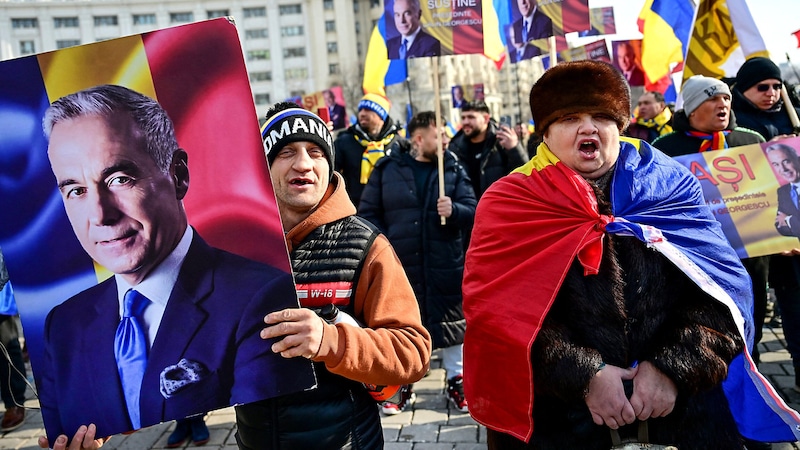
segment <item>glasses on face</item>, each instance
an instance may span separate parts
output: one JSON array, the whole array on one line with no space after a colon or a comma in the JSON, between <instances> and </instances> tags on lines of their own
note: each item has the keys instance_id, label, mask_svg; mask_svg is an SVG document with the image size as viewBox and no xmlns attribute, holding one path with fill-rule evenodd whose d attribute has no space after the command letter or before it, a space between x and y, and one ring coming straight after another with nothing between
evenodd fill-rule
<instances>
[{"instance_id":1,"label":"glasses on face","mask_svg":"<svg viewBox=\"0 0 800 450\"><path fill-rule=\"evenodd\" d=\"M782 84L781 83L769 84L766 83L762 84L758 84L756 87L758 92L766 92L771 88L776 91L780 90L782 88Z\"/></svg>"}]
</instances>

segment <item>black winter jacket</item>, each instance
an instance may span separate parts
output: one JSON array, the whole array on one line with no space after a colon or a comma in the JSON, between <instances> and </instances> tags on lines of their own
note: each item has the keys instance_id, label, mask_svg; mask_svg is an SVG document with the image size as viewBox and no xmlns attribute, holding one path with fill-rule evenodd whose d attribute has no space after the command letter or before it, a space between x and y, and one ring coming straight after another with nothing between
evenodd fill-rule
<instances>
[{"instance_id":1,"label":"black winter jacket","mask_svg":"<svg viewBox=\"0 0 800 450\"><path fill-rule=\"evenodd\" d=\"M343 175L347 192L354 205L358 207L364 186L360 181L362 157L365 148L356 139L356 135L361 139L373 141L379 141L393 134L393 137L389 143L385 145L384 149L388 155L397 142L406 140L397 134L399 130L398 126L393 122L391 118L387 118L379 134L375 139L371 139L361 128L357 123L339 133L334 142L335 157L334 162L334 169Z\"/></svg>"},{"instance_id":2,"label":"black winter jacket","mask_svg":"<svg viewBox=\"0 0 800 450\"><path fill-rule=\"evenodd\" d=\"M382 430L375 402L361 383L330 373L323 362L316 362L317 388L238 406L236 410L238 431L236 435L237 443L241 450L319 449L342 450L375 450L384 448ZM297 284L309 284L336 281L357 281L363 259L370 247L376 231L366 222L354 216L348 217L316 228L291 254L293 272ZM352 299L346 304L338 307L353 316Z\"/></svg>"},{"instance_id":3,"label":"black winter jacket","mask_svg":"<svg viewBox=\"0 0 800 450\"><path fill-rule=\"evenodd\" d=\"M698 152L703 141L702 139L692 136L687 135L686 132L692 130L684 110L678 110L673 117L673 132L661 136L653 141L652 145L669 156L674 157ZM737 119L731 111L730 120L727 129L732 132L725 138L729 147L734 147L764 142L760 135L752 130L737 126Z\"/></svg>"},{"instance_id":4,"label":"black winter jacket","mask_svg":"<svg viewBox=\"0 0 800 450\"><path fill-rule=\"evenodd\" d=\"M608 427L595 424L585 401L589 383L601 362L620 367L630 367L635 361L652 363L674 383L678 394L674 409L668 416L648 419L650 443L678 446L679 450L741 450L742 442L721 385L727 374L728 365L744 344L726 307L712 299L660 253L651 250L635 237L607 235L603 241L603 256L598 276L585 276L583 267L576 258L570 267L531 350L535 378L534 433L529 447L542 450L559 449L606 450L612 446ZM601 214L611 214L609 187L594 187ZM620 429L621 436L636 436L636 424ZM624 383L629 396L633 383ZM608 184L609 176L597 182Z\"/></svg>"},{"instance_id":5,"label":"black winter jacket","mask_svg":"<svg viewBox=\"0 0 800 450\"><path fill-rule=\"evenodd\" d=\"M732 108L735 112L740 126L756 131L767 141L778 135L789 134L794 132L789 116L782 101L778 102L769 110L761 110L746 98L738 90L733 89ZM800 114L800 109L795 108L799 116Z\"/></svg>"},{"instance_id":6,"label":"black winter jacket","mask_svg":"<svg viewBox=\"0 0 800 450\"><path fill-rule=\"evenodd\" d=\"M419 204L415 179L409 163L413 158L408 152L410 145L403 141L392 154L378 162L364 190L359 208L359 215L375 224L388 238L400 259L417 297L424 325L431 334L434 348L442 348L462 343L466 326L463 314L461 284L463 274L465 251L465 230L471 229L477 203L471 183L465 171L452 153L446 151L444 164L445 180L445 195L452 199L453 213L443 226L437 213L438 179L436 172L427 180L423 205Z\"/></svg>"},{"instance_id":7,"label":"black winter jacket","mask_svg":"<svg viewBox=\"0 0 800 450\"><path fill-rule=\"evenodd\" d=\"M513 170L528 161L527 153L520 143L513 149L507 150L502 147L497 140L496 135L498 128L497 124L492 118L489 123L482 153L478 156L481 161L480 191L475 193L477 198L481 197L482 193L493 183ZM460 130L453 138L449 145L448 150L454 153L460 160L464 161L475 156L468 154L469 138Z\"/></svg>"}]
</instances>

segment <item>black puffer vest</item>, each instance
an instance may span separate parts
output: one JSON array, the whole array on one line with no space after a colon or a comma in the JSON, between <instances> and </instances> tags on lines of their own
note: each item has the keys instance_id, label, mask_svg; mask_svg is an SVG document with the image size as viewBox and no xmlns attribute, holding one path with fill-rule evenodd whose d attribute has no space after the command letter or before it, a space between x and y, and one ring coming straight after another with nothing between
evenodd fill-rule
<instances>
[{"instance_id":1,"label":"black puffer vest","mask_svg":"<svg viewBox=\"0 0 800 450\"><path fill-rule=\"evenodd\" d=\"M236 407L238 429L237 440L240 449L340 449L367 450L383 448L382 430L375 402L360 383L328 372L323 363L315 363L318 385L317 389ZM318 307L332 303L353 317L352 295L365 258L378 232L371 224L355 216L350 216L317 228L296 247L290 255L300 303L304 307Z\"/></svg>"}]
</instances>

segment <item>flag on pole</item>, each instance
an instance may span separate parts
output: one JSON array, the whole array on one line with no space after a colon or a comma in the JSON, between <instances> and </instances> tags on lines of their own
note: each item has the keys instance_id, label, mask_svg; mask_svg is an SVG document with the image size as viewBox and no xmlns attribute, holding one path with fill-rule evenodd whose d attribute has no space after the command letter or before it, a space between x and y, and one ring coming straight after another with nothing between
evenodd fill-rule
<instances>
[{"instance_id":1,"label":"flag on pole","mask_svg":"<svg viewBox=\"0 0 800 450\"><path fill-rule=\"evenodd\" d=\"M793 32L792 34L797 38L798 42L798 48L800 48L800 30Z\"/></svg>"},{"instance_id":2,"label":"flag on pole","mask_svg":"<svg viewBox=\"0 0 800 450\"><path fill-rule=\"evenodd\" d=\"M500 70L505 60L506 55L504 37L500 31L500 22L498 10L498 3L505 3L506 10L509 2L499 2L491 0L482 0L483 22L483 35L484 55L495 63L498 70Z\"/></svg>"},{"instance_id":3,"label":"flag on pole","mask_svg":"<svg viewBox=\"0 0 800 450\"><path fill-rule=\"evenodd\" d=\"M672 72L674 65L683 61L688 45L692 20L694 16L694 7L691 0L646 0L638 19L639 30L643 34L642 43L642 68L645 73L647 82L655 84Z\"/></svg>"},{"instance_id":4,"label":"flag on pole","mask_svg":"<svg viewBox=\"0 0 800 450\"><path fill-rule=\"evenodd\" d=\"M734 77L742 63L747 59L757 56L769 57L765 44L744 0L701 0L699 6L690 42L683 75L684 80L698 74L716 78Z\"/></svg>"},{"instance_id":5,"label":"flag on pole","mask_svg":"<svg viewBox=\"0 0 800 450\"><path fill-rule=\"evenodd\" d=\"M381 16L373 31L369 42L364 69L364 75L362 86L364 93L375 93L380 95L386 97L385 86L400 83L406 80L407 76L407 71L406 60L389 60L387 48L385 42L386 30L385 17Z\"/></svg>"}]
</instances>

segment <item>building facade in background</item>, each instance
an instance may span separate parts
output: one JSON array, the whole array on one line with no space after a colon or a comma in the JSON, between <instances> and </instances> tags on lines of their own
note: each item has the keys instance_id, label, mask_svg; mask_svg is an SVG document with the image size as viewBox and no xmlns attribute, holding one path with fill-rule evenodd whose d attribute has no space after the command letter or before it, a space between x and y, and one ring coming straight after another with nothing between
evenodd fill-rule
<instances>
[{"instance_id":1,"label":"building facade in background","mask_svg":"<svg viewBox=\"0 0 800 450\"><path fill-rule=\"evenodd\" d=\"M338 85L342 86L348 115L354 115L357 102L362 97L361 84L365 56L372 29L383 12L383 0L238 0L234 2L215 0L92 0L86 1L0 0L0 61L224 16L232 16L238 29L256 108L260 116L273 103ZM537 59L513 65L507 62L499 72L492 61L478 54L440 57L439 68L440 101L444 118L455 123L459 122L460 112L451 107L449 86L484 83L486 99L495 117L510 115L517 121L526 121L531 117L526 103L530 87L543 71ZM391 117L405 124L409 101L415 111L434 110L433 76L430 57L409 60L409 82L388 87L387 92L393 104Z\"/></svg>"}]
</instances>

